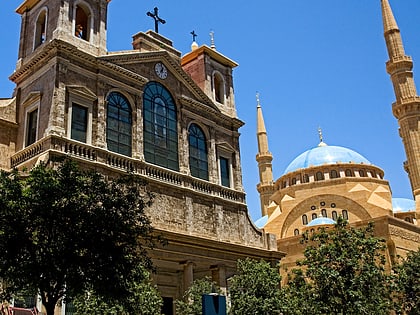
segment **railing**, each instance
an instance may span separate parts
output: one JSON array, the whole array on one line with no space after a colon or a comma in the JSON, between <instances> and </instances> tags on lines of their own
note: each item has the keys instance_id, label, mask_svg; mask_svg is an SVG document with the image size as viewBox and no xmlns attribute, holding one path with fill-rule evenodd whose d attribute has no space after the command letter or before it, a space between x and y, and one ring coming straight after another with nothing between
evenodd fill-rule
<instances>
[{"instance_id":1,"label":"railing","mask_svg":"<svg viewBox=\"0 0 420 315\"><path fill-rule=\"evenodd\" d=\"M194 190L195 192L241 203L245 203L245 194L216 184L158 166L136 159L115 153L102 148L96 147L69 139L51 135L38 141L30 146L18 152L11 157L11 165L13 168L23 165L30 160L40 155L49 151L57 154L68 155L82 160L101 163L111 168L136 174L152 181L163 182L169 185L177 186L177 188Z\"/></svg>"}]
</instances>

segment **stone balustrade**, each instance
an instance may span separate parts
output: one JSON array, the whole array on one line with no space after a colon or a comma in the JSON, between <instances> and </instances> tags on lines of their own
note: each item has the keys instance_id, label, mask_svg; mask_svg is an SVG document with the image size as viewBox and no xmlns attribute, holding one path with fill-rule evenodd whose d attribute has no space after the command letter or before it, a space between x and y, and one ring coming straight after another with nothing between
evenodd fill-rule
<instances>
[{"instance_id":1,"label":"stone balustrade","mask_svg":"<svg viewBox=\"0 0 420 315\"><path fill-rule=\"evenodd\" d=\"M89 162L101 163L110 168L132 173L140 176L150 181L156 181L163 182L169 185L173 185L179 188L189 189L199 193L239 203L245 203L245 195L244 193L184 174L151 164L141 160L132 158L109 151L103 148L96 147L69 139L52 135L42 139L11 156L11 167L18 168L30 160L48 152L52 152L77 158Z\"/></svg>"}]
</instances>

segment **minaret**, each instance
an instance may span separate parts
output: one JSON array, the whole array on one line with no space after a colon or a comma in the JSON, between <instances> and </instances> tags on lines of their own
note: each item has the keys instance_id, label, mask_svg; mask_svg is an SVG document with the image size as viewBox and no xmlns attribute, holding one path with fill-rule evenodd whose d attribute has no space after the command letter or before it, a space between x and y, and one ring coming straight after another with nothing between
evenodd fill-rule
<instances>
[{"instance_id":1,"label":"minaret","mask_svg":"<svg viewBox=\"0 0 420 315\"><path fill-rule=\"evenodd\" d=\"M258 153L256 156L256 160L258 163L260 182L257 186L257 189L260 195L261 209L262 216L268 215L268 207L270 202L270 198L274 192L274 187L272 169L272 155L269 151L267 134L263 117L262 111L258 93L257 96L257 131Z\"/></svg>"},{"instance_id":2,"label":"minaret","mask_svg":"<svg viewBox=\"0 0 420 315\"><path fill-rule=\"evenodd\" d=\"M396 99L392 106L394 116L398 119L399 127L399 132L405 148L407 159L404 163L404 167L409 176L414 197L416 201L417 212L420 212L420 98L417 94L412 72L413 64L411 57L405 55L404 48L400 32L394 17L390 6L388 0L381 0L384 30L384 35L390 60L386 64L386 69L391 78L394 88Z\"/></svg>"}]
</instances>

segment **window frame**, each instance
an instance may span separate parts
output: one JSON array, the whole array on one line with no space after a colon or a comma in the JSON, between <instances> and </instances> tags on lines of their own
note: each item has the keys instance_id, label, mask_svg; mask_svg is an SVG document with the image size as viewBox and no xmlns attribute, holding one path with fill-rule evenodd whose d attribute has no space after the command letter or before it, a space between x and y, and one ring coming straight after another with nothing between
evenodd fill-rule
<instances>
[{"instance_id":1,"label":"window frame","mask_svg":"<svg viewBox=\"0 0 420 315\"><path fill-rule=\"evenodd\" d=\"M25 104L26 102L22 103L24 104L25 111L24 132L23 147L27 147L31 145L36 142L39 138L39 133L40 111L40 93L36 93L37 95L33 98L35 99L31 99ZM29 127L30 121L29 116L36 111L37 113L35 131L34 139L29 144ZM28 97L31 98L31 96Z\"/></svg>"},{"instance_id":2,"label":"window frame","mask_svg":"<svg viewBox=\"0 0 420 315\"><path fill-rule=\"evenodd\" d=\"M225 80L224 76L218 71L217 70L213 71L212 79L213 89L213 98L216 102L221 104L225 104L226 96Z\"/></svg>"},{"instance_id":3,"label":"window frame","mask_svg":"<svg viewBox=\"0 0 420 315\"><path fill-rule=\"evenodd\" d=\"M201 126L196 123L191 123L188 128L188 135L189 157L189 164L190 172L191 176L205 180L209 180L209 166L208 151L207 138L205 133ZM193 128L199 131L202 138L197 137L191 133L191 128ZM198 155L193 157L192 148L196 150ZM201 150L200 145L201 140L204 146L204 150ZM205 164L205 169L200 166ZM191 143L193 139L195 139L195 143ZM197 164L194 168L193 164Z\"/></svg>"},{"instance_id":4,"label":"window frame","mask_svg":"<svg viewBox=\"0 0 420 315\"><path fill-rule=\"evenodd\" d=\"M112 152L130 157L132 157L133 149L133 107L130 101L127 96L119 91L114 90L109 92L106 98L106 137L107 149ZM110 99L112 95L116 95L117 99L121 99L127 104L127 109L117 106L121 104L111 105ZM110 110L111 106L117 109L118 114L116 119L110 116ZM109 134L110 130L116 132L118 136L118 141L116 142L110 138ZM115 119L118 123L117 130L110 128L110 119ZM127 144L121 141L120 140L121 136L125 136L130 139ZM126 112L129 122L125 121L121 118L125 116L120 114ZM119 130L123 129L121 126L125 126L129 133L125 134ZM116 143L116 150L110 148L110 142ZM123 148L128 147L128 152L124 152Z\"/></svg>"},{"instance_id":5,"label":"window frame","mask_svg":"<svg viewBox=\"0 0 420 315\"><path fill-rule=\"evenodd\" d=\"M87 93L83 93L76 88L68 87L69 98L68 103L68 111L67 128L67 132L66 134L67 138L77 141L79 140L72 139L71 134L72 128L73 108L73 104L83 107L87 108L87 118L86 139L86 144L91 145L92 143L92 132L93 126L92 128L93 120L92 116L93 108L93 102L97 99L95 95L88 95Z\"/></svg>"},{"instance_id":6,"label":"window frame","mask_svg":"<svg viewBox=\"0 0 420 315\"><path fill-rule=\"evenodd\" d=\"M33 46L33 50L34 50L46 42L47 38L48 18L48 9L47 7L43 7L39 12L37 18L35 22ZM40 18L43 13L44 15L44 21L43 26L42 28L42 24L39 23ZM44 38L42 38L42 34L44 34Z\"/></svg>"},{"instance_id":7,"label":"window frame","mask_svg":"<svg viewBox=\"0 0 420 315\"><path fill-rule=\"evenodd\" d=\"M145 87L143 91L143 150L145 161L156 165L176 171L179 171L179 141L178 118L178 109L175 100L170 92L165 86L158 82L154 81L150 81ZM165 116L160 115L157 110L163 105L155 100L159 100L163 102L165 110ZM164 122L164 126L157 125L160 118ZM163 133L158 129L162 127Z\"/></svg>"},{"instance_id":8,"label":"window frame","mask_svg":"<svg viewBox=\"0 0 420 315\"><path fill-rule=\"evenodd\" d=\"M75 37L90 43L92 42L93 27L94 25L92 9L88 3L84 1L80 0L74 3L73 10L72 29L72 33ZM82 38L80 38L75 35L76 31L76 26L79 24L77 20L77 10L79 6L86 16L85 31L85 36L84 34Z\"/></svg>"}]
</instances>

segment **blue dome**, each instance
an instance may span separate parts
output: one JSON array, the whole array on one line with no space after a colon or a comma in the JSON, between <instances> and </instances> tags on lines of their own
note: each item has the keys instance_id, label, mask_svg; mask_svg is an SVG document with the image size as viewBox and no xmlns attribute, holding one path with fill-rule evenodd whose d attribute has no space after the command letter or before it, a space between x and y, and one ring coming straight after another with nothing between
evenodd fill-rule
<instances>
[{"instance_id":1,"label":"blue dome","mask_svg":"<svg viewBox=\"0 0 420 315\"><path fill-rule=\"evenodd\" d=\"M392 201L393 212L406 212L415 211L416 209L415 201L410 199L400 198L393 198Z\"/></svg>"},{"instance_id":2,"label":"blue dome","mask_svg":"<svg viewBox=\"0 0 420 315\"><path fill-rule=\"evenodd\" d=\"M323 144L309 150L303 153L293 160L286 169L284 173L285 174L301 169L307 168L313 166L318 166L327 164L346 163L360 163L371 165L371 164L368 160L358 153L350 149L342 147L336 146L328 146L321 142Z\"/></svg>"},{"instance_id":3,"label":"blue dome","mask_svg":"<svg viewBox=\"0 0 420 315\"><path fill-rule=\"evenodd\" d=\"M334 225L337 223L334 220L326 217L320 217L311 221L307 226L310 227L322 225Z\"/></svg>"},{"instance_id":4,"label":"blue dome","mask_svg":"<svg viewBox=\"0 0 420 315\"><path fill-rule=\"evenodd\" d=\"M261 229L262 228L264 227L268 220L268 215L266 215L260 218L256 221L254 223L256 227Z\"/></svg>"}]
</instances>

